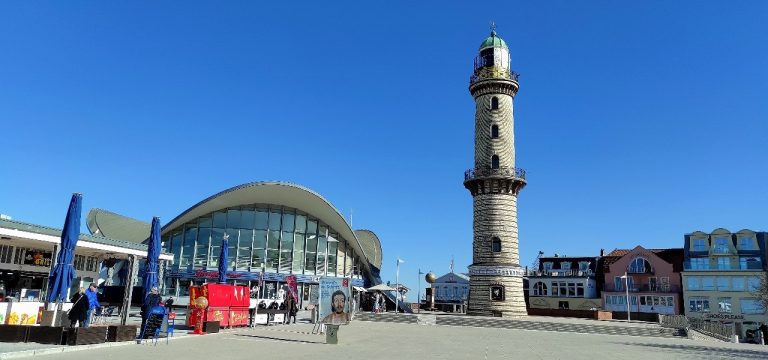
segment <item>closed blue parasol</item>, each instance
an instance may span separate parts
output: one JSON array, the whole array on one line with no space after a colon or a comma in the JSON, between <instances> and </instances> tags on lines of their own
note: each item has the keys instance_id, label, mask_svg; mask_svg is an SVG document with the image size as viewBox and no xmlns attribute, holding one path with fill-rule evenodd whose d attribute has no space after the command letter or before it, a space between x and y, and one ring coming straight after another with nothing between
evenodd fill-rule
<instances>
[{"instance_id":1,"label":"closed blue parasol","mask_svg":"<svg viewBox=\"0 0 768 360\"><path fill-rule=\"evenodd\" d=\"M152 221L151 233L148 244L147 256L144 271L143 283L144 300L153 288L158 286L158 276L159 258L161 250L160 224L160 220L158 217L154 217Z\"/></svg>"},{"instance_id":2,"label":"closed blue parasol","mask_svg":"<svg viewBox=\"0 0 768 360\"><path fill-rule=\"evenodd\" d=\"M60 250L57 257L56 264L51 270L49 277L48 288L48 302L66 301L67 293L71 285L72 279L76 276L73 267L74 252L80 233L80 223L82 203L82 194L76 193L72 196L62 232Z\"/></svg>"},{"instance_id":3,"label":"closed blue parasol","mask_svg":"<svg viewBox=\"0 0 768 360\"><path fill-rule=\"evenodd\" d=\"M219 273L218 283L226 283L227 279L228 250L229 246L228 247L228 242L229 234L224 233L220 254L218 267Z\"/></svg>"}]
</instances>

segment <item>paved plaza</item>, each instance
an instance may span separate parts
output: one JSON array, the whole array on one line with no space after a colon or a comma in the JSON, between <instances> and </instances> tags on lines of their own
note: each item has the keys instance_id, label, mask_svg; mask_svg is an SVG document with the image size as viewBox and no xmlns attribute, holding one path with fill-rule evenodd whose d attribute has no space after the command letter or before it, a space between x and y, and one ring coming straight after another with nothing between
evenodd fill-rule
<instances>
[{"instance_id":1,"label":"paved plaza","mask_svg":"<svg viewBox=\"0 0 768 360\"><path fill-rule=\"evenodd\" d=\"M325 336L311 334L312 324L301 324L228 330L221 333L202 336L186 336L172 340L167 346L164 341L155 346L131 344L35 356L39 360L61 360L89 358L116 360L134 360L138 358L199 359L225 360L230 359L276 358L299 359L346 359L361 358L369 360L382 359L618 359L768 359L768 346L697 341L680 338L658 338L503 329L420 325L356 321L340 330L338 345L325 344Z\"/></svg>"}]
</instances>

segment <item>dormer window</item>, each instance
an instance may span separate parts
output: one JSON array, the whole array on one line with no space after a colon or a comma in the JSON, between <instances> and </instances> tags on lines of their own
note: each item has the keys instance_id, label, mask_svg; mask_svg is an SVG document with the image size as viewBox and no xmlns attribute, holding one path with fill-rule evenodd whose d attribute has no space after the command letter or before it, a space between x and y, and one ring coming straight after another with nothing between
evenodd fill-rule
<instances>
[{"instance_id":1,"label":"dormer window","mask_svg":"<svg viewBox=\"0 0 768 360\"><path fill-rule=\"evenodd\" d=\"M705 239L693 239L693 251L707 251L707 240Z\"/></svg>"},{"instance_id":2,"label":"dormer window","mask_svg":"<svg viewBox=\"0 0 768 360\"><path fill-rule=\"evenodd\" d=\"M741 250L757 250L757 249L754 244L754 241L752 237L743 237L738 239L738 249Z\"/></svg>"},{"instance_id":3,"label":"dormer window","mask_svg":"<svg viewBox=\"0 0 768 360\"><path fill-rule=\"evenodd\" d=\"M569 262L563 261L565 262L561 262L560 265L561 270L570 270L571 268L571 263Z\"/></svg>"},{"instance_id":4,"label":"dormer window","mask_svg":"<svg viewBox=\"0 0 768 360\"><path fill-rule=\"evenodd\" d=\"M552 270L553 264L552 262L544 262L543 264L543 268L545 272L550 272Z\"/></svg>"},{"instance_id":5,"label":"dormer window","mask_svg":"<svg viewBox=\"0 0 768 360\"><path fill-rule=\"evenodd\" d=\"M719 254L726 254L730 252L730 239L722 237L720 238L716 238L715 240L714 249L714 253Z\"/></svg>"},{"instance_id":6,"label":"dormer window","mask_svg":"<svg viewBox=\"0 0 768 360\"><path fill-rule=\"evenodd\" d=\"M579 270L582 271L588 271L589 269L590 262L586 261L583 261L579 262Z\"/></svg>"}]
</instances>

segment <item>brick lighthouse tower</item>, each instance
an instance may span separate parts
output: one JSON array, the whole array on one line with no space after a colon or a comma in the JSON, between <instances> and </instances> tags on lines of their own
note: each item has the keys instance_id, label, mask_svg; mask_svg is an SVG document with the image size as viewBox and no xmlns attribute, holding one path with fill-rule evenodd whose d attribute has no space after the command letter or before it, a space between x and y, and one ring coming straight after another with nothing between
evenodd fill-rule
<instances>
[{"instance_id":1,"label":"brick lighthouse tower","mask_svg":"<svg viewBox=\"0 0 768 360\"><path fill-rule=\"evenodd\" d=\"M467 314L506 317L527 315L523 292L523 271L520 266L518 249L517 196L526 183L524 170L515 167L513 100L519 88L518 74L511 70L509 50L504 40L497 35L494 27L489 37L482 42L474 62L474 70L470 79L469 90L476 103L475 120L475 168L465 171L464 184L473 197L473 262L470 266L470 294Z\"/></svg>"}]
</instances>

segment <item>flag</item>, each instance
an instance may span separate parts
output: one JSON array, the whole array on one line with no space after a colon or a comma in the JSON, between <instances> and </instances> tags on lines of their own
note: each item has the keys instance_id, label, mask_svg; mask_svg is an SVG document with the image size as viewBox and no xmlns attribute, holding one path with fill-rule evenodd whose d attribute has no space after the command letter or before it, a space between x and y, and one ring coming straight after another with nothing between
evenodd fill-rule
<instances>
[{"instance_id":1,"label":"flag","mask_svg":"<svg viewBox=\"0 0 768 360\"><path fill-rule=\"evenodd\" d=\"M400 263L404 263L404 260L403 260L398 257L397 259L397 263L400 264Z\"/></svg>"}]
</instances>

